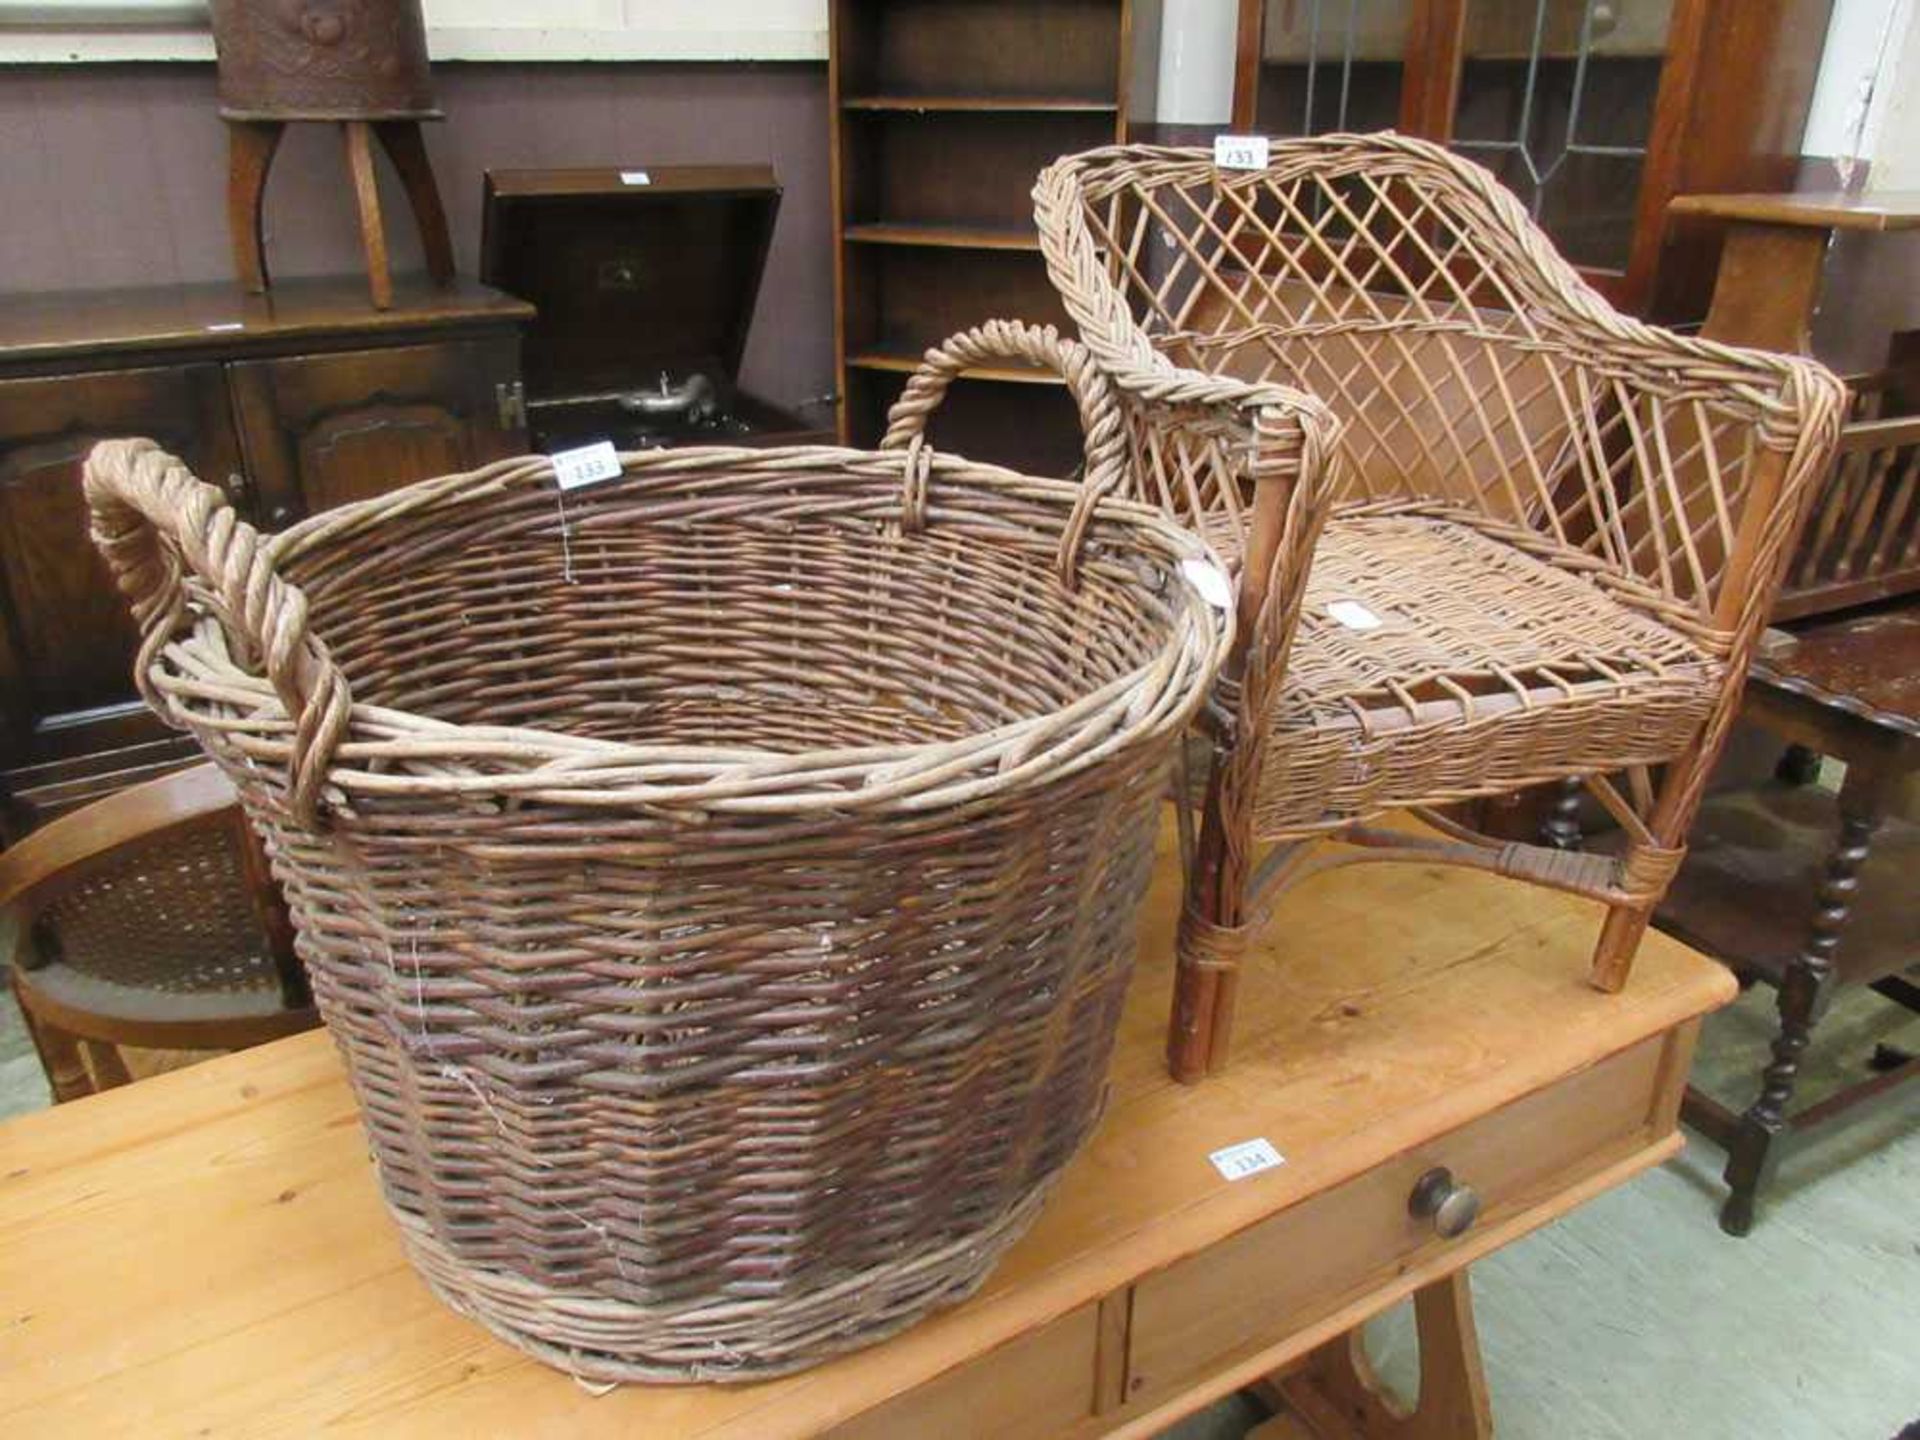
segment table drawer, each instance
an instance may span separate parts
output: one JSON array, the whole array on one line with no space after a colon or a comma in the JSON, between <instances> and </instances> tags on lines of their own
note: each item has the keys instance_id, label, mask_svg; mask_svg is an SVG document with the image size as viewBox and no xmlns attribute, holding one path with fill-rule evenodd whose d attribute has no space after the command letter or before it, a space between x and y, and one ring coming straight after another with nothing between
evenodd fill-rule
<instances>
[{"instance_id":1,"label":"table drawer","mask_svg":"<svg viewBox=\"0 0 1920 1440\"><path fill-rule=\"evenodd\" d=\"M1664 1100L1666 1039L1654 1038L1389 1161L1137 1283L1133 1297L1126 1385L1128 1402L1146 1400L1242 1354L1252 1354L1388 1280L1423 1255L1460 1242L1437 1238L1432 1221L1412 1217L1408 1200L1419 1177L1441 1165L1482 1197L1480 1227L1540 1202L1617 1155L1624 1140L1672 1124Z\"/></svg>"},{"instance_id":2,"label":"table drawer","mask_svg":"<svg viewBox=\"0 0 1920 1440\"><path fill-rule=\"evenodd\" d=\"M1011 1440L1052 1440L1087 1418L1093 1409L1099 1306L1089 1305L977 1358L829 1432L831 1440L967 1440L985 1436Z\"/></svg>"}]
</instances>

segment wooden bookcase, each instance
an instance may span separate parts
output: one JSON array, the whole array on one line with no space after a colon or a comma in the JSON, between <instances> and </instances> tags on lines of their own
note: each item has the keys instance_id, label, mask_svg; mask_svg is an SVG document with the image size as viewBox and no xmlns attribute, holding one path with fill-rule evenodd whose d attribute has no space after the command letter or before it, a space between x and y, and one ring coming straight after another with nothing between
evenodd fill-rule
<instances>
[{"instance_id":1,"label":"wooden bookcase","mask_svg":"<svg viewBox=\"0 0 1920 1440\"><path fill-rule=\"evenodd\" d=\"M1001 316L1071 328L1045 274L1031 212L1030 190L1038 171L1054 157L1124 139L1133 94L1133 0L832 0L830 53L840 435L846 443L870 447L883 433L886 412L925 349L965 326ZM1056 376L1018 365L970 370L953 388L930 433L942 448L1042 473L1064 474L1079 461L1080 445L1074 410Z\"/></svg>"},{"instance_id":2,"label":"wooden bookcase","mask_svg":"<svg viewBox=\"0 0 1920 1440\"><path fill-rule=\"evenodd\" d=\"M1393 128L1446 143L1487 166L1533 206L1543 226L1588 280L1621 307L1674 322L1701 318L1711 291L1721 235L1713 226L1668 219L1667 204L1679 193L1788 190L1800 176L1800 144L1833 0L1426 0L1241 0L1233 127L1277 136Z\"/></svg>"}]
</instances>

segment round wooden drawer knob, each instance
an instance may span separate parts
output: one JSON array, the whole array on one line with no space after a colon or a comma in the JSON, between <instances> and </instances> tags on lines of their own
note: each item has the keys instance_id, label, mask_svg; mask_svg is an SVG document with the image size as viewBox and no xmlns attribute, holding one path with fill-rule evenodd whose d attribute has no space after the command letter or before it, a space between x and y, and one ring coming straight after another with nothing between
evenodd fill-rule
<instances>
[{"instance_id":1,"label":"round wooden drawer knob","mask_svg":"<svg viewBox=\"0 0 1920 1440\"><path fill-rule=\"evenodd\" d=\"M1478 1217L1481 1205L1480 1197L1471 1187L1456 1180L1451 1171L1444 1167L1436 1167L1424 1173L1416 1182L1409 1199L1409 1211L1416 1218L1431 1220L1435 1234L1444 1239L1454 1238L1466 1232Z\"/></svg>"}]
</instances>

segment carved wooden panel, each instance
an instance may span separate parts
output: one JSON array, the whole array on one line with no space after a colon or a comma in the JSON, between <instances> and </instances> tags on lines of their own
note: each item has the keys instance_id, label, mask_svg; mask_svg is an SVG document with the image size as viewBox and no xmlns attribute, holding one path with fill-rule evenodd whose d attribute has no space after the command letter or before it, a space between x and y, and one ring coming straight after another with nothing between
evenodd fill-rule
<instances>
[{"instance_id":1,"label":"carved wooden panel","mask_svg":"<svg viewBox=\"0 0 1920 1440\"><path fill-rule=\"evenodd\" d=\"M249 473L259 490L264 524L277 529L299 517L422 479L473 467L525 449L525 431L502 424L497 388L517 378L517 342L509 337L238 363L230 370Z\"/></svg>"}]
</instances>

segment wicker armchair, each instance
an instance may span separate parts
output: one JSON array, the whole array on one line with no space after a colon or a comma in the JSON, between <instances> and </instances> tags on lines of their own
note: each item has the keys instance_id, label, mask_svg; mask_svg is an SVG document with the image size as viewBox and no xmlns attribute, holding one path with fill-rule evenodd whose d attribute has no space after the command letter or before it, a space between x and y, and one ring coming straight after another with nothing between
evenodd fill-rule
<instances>
[{"instance_id":1,"label":"wicker armchair","mask_svg":"<svg viewBox=\"0 0 1920 1440\"><path fill-rule=\"evenodd\" d=\"M1182 928L1170 1062L1189 1081L1224 1062L1240 956L1250 930L1283 888L1336 865L1377 859L1456 863L1587 895L1609 906L1590 972L1597 988L1617 991L1675 867L1807 499L1835 443L1845 392L1818 364L1685 338L1621 316L1581 281L1493 176L1431 144L1388 134L1275 142L1266 170L1218 171L1206 152L1119 146L1058 160L1034 189L1041 242L1053 280L1086 345L1127 398L1138 496L1171 508L1233 556L1262 534L1243 503L1262 453L1232 429L1248 398L1279 384L1318 396L1339 426L1327 475L1296 471L1296 493L1268 500L1287 517L1260 626L1229 676ZM1426 807L1580 776L1627 833L1618 859L1495 841ZM1382 811L1408 807L1430 823L1425 833L1369 824ZM1256 867L1255 841L1280 842Z\"/></svg>"},{"instance_id":2,"label":"wicker armchair","mask_svg":"<svg viewBox=\"0 0 1920 1440\"><path fill-rule=\"evenodd\" d=\"M57 1103L121 1084L130 1078L115 1046L126 1045L166 1049L238 1049L318 1024L292 944L292 928L257 841L246 829L233 788L212 765L201 764L127 789L60 817L0 853L0 954Z\"/></svg>"}]
</instances>

